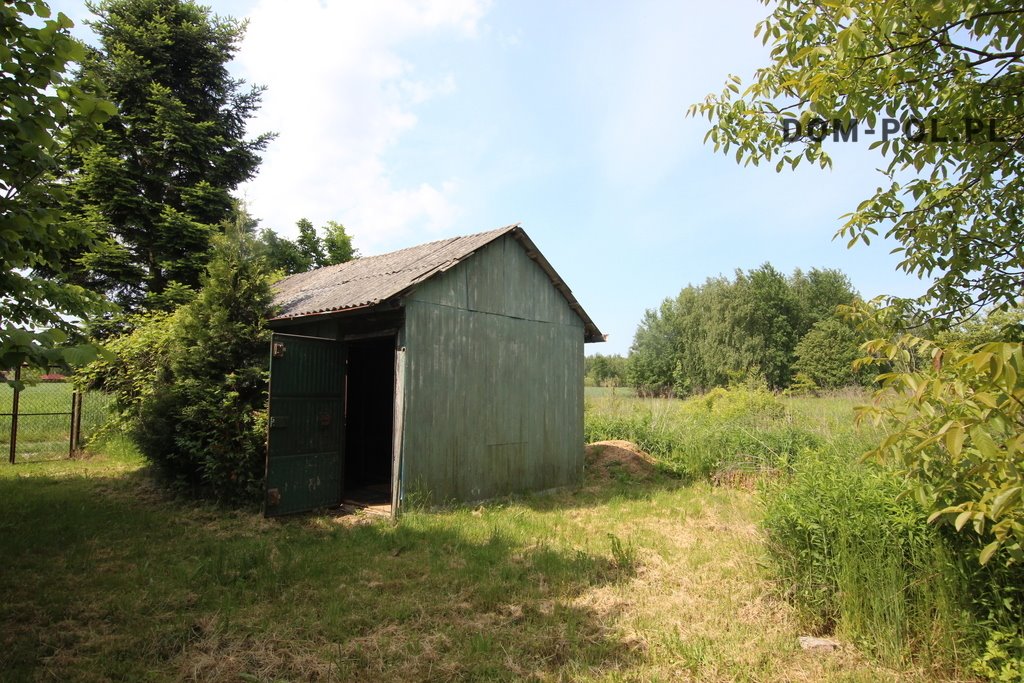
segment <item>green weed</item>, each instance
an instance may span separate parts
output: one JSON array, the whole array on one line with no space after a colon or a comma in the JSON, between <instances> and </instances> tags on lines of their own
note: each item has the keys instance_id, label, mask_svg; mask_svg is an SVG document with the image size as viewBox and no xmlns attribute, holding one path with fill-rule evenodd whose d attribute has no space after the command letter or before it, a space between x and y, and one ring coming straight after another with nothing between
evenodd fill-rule
<instances>
[{"instance_id":1,"label":"green weed","mask_svg":"<svg viewBox=\"0 0 1024 683\"><path fill-rule=\"evenodd\" d=\"M639 563L638 553L632 541L623 542L618 536L613 533L608 533L614 565L622 577L628 577L635 573Z\"/></svg>"},{"instance_id":2,"label":"green weed","mask_svg":"<svg viewBox=\"0 0 1024 683\"><path fill-rule=\"evenodd\" d=\"M824 634L833 632L855 642L889 664L904 664L917 658L939 668L955 666L958 651L968 647L971 634L964 612L966 595L960 569L944 546L938 531L927 523L924 514L913 501L900 497L900 482L888 472L859 462L847 452L804 452L795 468L792 478L767 482L763 487L765 510L764 525L779 585L800 609L811 631Z\"/></svg>"}]
</instances>

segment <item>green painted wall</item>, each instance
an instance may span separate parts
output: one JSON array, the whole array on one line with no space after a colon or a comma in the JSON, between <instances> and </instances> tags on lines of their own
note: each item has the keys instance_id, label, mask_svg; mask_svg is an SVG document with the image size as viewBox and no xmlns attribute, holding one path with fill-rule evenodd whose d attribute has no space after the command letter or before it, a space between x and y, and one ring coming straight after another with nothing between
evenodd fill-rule
<instances>
[{"instance_id":1,"label":"green painted wall","mask_svg":"<svg viewBox=\"0 0 1024 683\"><path fill-rule=\"evenodd\" d=\"M402 480L406 497L414 490L428 494L433 502L482 499L514 492L541 490L578 483L583 473L583 325L545 274L514 239L507 236L487 246L456 267L426 283L407 298L403 345L407 348Z\"/></svg>"}]
</instances>

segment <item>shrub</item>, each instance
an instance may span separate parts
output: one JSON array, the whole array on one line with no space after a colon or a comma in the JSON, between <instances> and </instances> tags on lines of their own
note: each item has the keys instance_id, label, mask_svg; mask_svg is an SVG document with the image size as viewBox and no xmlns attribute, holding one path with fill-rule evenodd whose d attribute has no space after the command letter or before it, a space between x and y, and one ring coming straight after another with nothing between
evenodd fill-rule
<instances>
[{"instance_id":1,"label":"shrub","mask_svg":"<svg viewBox=\"0 0 1024 683\"><path fill-rule=\"evenodd\" d=\"M75 377L77 383L88 388L99 389L111 393L114 397L116 427L129 431L135 428L142 405L157 389L167 383L163 375L169 372L169 360L170 346L175 337L176 320L174 315L166 312L130 316L125 322L132 332L109 338L104 343L109 357L102 357L80 370Z\"/></svg>"},{"instance_id":2,"label":"shrub","mask_svg":"<svg viewBox=\"0 0 1024 683\"><path fill-rule=\"evenodd\" d=\"M265 325L272 299L269 275L252 238L235 226L215 241L213 256L198 297L172 314L157 314L134 318L135 331L107 343L116 360L96 363L85 372L86 379L114 393L122 426L128 430L143 454L172 481L192 491L230 502L255 501L262 485L265 449L267 366L269 335Z\"/></svg>"},{"instance_id":3,"label":"shrub","mask_svg":"<svg viewBox=\"0 0 1024 683\"><path fill-rule=\"evenodd\" d=\"M978 548L978 559L983 565L994 558L999 562L1024 564L1024 366L1024 348L1021 344L1001 343L986 344L969 353L954 347L943 349L926 340L906 336L894 343L877 339L866 346L881 357L922 352L934 360L927 368L914 372L888 373L880 377L883 387L873 404L862 409L861 417L869 417L891 429L890 435L872 454L878 458L898 464L914 496L929 510L932 521L952 527Z\"/></svg>"}]
</instances>

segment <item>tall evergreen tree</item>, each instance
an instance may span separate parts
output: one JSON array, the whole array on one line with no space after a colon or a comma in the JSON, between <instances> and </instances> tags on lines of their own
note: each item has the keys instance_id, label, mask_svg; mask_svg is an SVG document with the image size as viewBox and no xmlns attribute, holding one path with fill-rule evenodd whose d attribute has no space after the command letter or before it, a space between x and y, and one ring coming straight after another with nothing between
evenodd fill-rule
<instances>
[{"instance_id":1,"label":"tall evergreen tree","mask_svg":"<svg viewBox=\"0 0 1024 683\"><path fill-rule=\"evenodd\" d=\"M105 124L98 144L81 157L81 170L72 186L76 213L91 221L103 238L98 246L72 255L78 282L105 293L127 310L171 308L182 289L196 287L209 259L210 241L233 212L230 191L254 175L260 162L259 153L272 137L268 133L246 140L246 125L258 107L263 89L230 77L225 66L236 52L245 28L244 23L210 14L209 8L185 0L105 0L88 6L98 17L89 23L98 36L101 47L86 58L83 72L104 82L120 112Z\"/></svg>"},{"instance_id":2,"label":"tall evergreen tree","mask_svg":"<svg viewBox=\"0 0 1024 683\"><path fill-rule=\"evenodd\" d=\"M129 331L104 340L109 355L90 364L82 373L83 379L113 395L118 429L132 438L143 454L176 485L184 485L193 492L235 502L251 502L261 489L265 453L268 345L270 336L266 323L273 311L272 275L261 244L254 234L255 223L239 205L235 219L211 240L211 258L194 299L170 313L159 311L133 316Z\"/></svg>"}]
</instances>

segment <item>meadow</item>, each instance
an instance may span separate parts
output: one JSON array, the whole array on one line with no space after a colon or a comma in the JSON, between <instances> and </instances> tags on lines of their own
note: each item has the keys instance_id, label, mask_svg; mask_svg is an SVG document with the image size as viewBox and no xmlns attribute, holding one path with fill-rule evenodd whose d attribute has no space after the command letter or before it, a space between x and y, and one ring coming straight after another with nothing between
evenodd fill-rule
<instances>
[{"instance_id":1,"label":"meadow","mask_svg":"<svg viewBox=\"0 0 1024 683\"><path fill-rule=\"evenodd\" d=\"M409 510L395 523L366 515L318 514L268 521L255 510L234 510L175 498L157 484L131 445L112 438L84 459L0 466L0 540L4 557L0 590L0 670L8 680L290 681L309 680L857 681L960 680L965 675L936 658L870 655L843 636L837 652L802 651L797 638L821 626L795 606L770 554L758 481L769 479L768 460L783 467L797 426L821 441L870 439L849 425L853 397L791 401L775 419L781 433L768 439L741 441L766 416L740 417L731 402L762 400L719 396L699 410L676 403L610 396L587 399L587 434L638 420L633 436L649 440L657 465L646 471L592 460L581 488L431 511ZM729 467L730 439L710 440L703 456L697 442L710 436L714 422L735 433L743 467ZM668 450L667 432L679 436L695 434Z\"/></svg>"}]
</instances>

